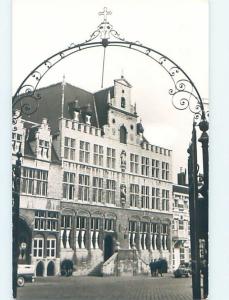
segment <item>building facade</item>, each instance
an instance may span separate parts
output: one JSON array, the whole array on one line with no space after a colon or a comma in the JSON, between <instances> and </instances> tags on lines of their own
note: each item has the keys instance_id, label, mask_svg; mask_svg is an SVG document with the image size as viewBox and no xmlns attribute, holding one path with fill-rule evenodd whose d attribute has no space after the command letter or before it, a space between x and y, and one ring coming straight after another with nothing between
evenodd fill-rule
<instances>
[{"instance_id":1,"label":"building facade","mask_svg":"<svg viewBox=\"0 0 229 300\"><path fill-rule=\"evenodd\" d=\"M135 252L138 273L145 268L151 259L166 258L170 270L172 266L172 222L173 216L172 151L149 143L145 137L142 123L138 121L136 106L131 103L131 84L123 77L114 81L113 86L93 94L63 82L40 89L41 100L38 111L25 120L19 118L13 133L12 146L14 164L18 150L22 153L19 243L20 248L19 263L30 263L35 266L37 276L46 276L58 274L69 266L73 269L74 274L92 274L99 268L103 270L110 264L110 274L115 273L115 264L118 255L123 264L119 264L118 274L125 272L135 273L130 262Z\"/></svg>"},{"instance_id":2,"label":"building facade","mask_svg":"<svg viewBox=\"0 0 229 300\"><path fill-rule=\"evenodd\" d=\"M191 259L191 255L190 232L190 226L189 203L189 191L188 187L186 183L186 172L181 171L178 175L177 184L173 184L173 217L172 228L173 234L172 232L173 246L173 268L174 270L178 268L180 264L190 263Z\"/></svg>"}]
</instances>

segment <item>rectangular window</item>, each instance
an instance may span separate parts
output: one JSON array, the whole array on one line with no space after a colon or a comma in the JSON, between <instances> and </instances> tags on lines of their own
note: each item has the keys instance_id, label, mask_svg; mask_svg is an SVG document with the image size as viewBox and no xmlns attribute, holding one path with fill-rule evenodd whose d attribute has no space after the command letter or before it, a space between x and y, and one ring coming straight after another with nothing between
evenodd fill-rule
<instances>
[{"instance_id":1,"label":"rectangular window","mask_svg":"<svg viewBox=\"0 0 229 300\"><path fill-rule=\"evenodd\" d=\"M138 207L139 197L139 185L135 184L130 184L130 206L133 207Z\"/></svg>"},{"instance_id":2,"label":"rectangular window","mask_svg":"<svg viewBox=\"0 0 229 300\"><path fill-rule=\"evenodd\" d=\"M110 168L115 169L116 158L116 154L115 149L111 148L108 148L107 146L107 168Z\"/></svg>"},{"instance_id":3,"label":"rectangular window","mask_svg":"<svg viewBox=\"0 0 229 300\"><path fill-rule=\"evenodd\" d=\"M144 208L149 209L149 186L142 186L141 189L141 207Z\"/></svg>"},{"instance_id":4,"label":"rectangular window","mask_svg":"<svg viewBox=\"0 0 229 300\"><path fill-rule=\"evenodd\" d=\"M141 162L142 163L141 174L145 176L149 176L149 158L145 157L142 157Z\"/></svg>"},{"instance_id":5,"label":"rectangular window","mask_svg":"<svg viewBox=\"0 0 229 300\"><path fill-rule=\"evenodd\" d=\"M56 256L56 239L47 239L47 257L52 257L52 258Z\"/></svg>"},{"instance_id":6,"label":"rectangular window","mask_svg":"<svg viewBox=\"0 0 229 300\"><path fill-rule=\"evenodd\" d=\"M43 252L44 242L43 238L34 238L33 243L33 255L34 257L38 257L42 258L43 256Z\"/></svg>"},{"instance_id":7,"label":"rectangular window","mask_svg":"<svg viewBox=\"0 0 229 300\"><path fill-rule=\"evenodd\" d=\"M75 173L65 172L64 171L63 178L63 198L68 200L72 200L74 199L75 187Z\"/></svg>"},{"instance_id":8,"label":"rectangular window","mask_svg":"<svg viewBox=\"0 0 229 300\"><path fill-rule=\"evenodd\" d=\"M165 162L162 162L162 179L165 180L169 180L169 164Z\"/></svg>"},{"instance_id":9,"label":"rectangular window","mask_svg":"<svg viewBox=\"0 0 229 300\"><path fill-rule=\"evenodd\" d=\"M78 200L85 201L89 201L89 191L90 181L90 177L87 175L79 174L79 185L78 196Z\"/></svg>"},{"instance_id":10,"label":"rectangular window","mask_svg":"<svg viewBox=\"0 0 229 300\"><path fill-rule=\"evenodd\" d=\"M67 159L71 160L75 160L75 146L76 142L75 139L69 138L70 137L65 137L64 142L64 158Z\"/></svg>"},{"instance_id":11,"label":"rectangular window","mask_svg":"<svg viewBox=\"0 0 229 300\"><path fill-rule=\"evenodd\" d=\"M152 159L152 177L157 178L159 178L159 161L154 159Z\"/></svg>"},{"instance_id":12,"label":"rectangular window","mask_svg":"<svg viewBox=\"0 0 229 300\"><path fill-rule=\"evenodd\" d=\"M149 223L144 222L140 222L140 232L147 233L148 231L148 229Z\"/></svg>"},{"instance_id":13,"label":"rectangular window","mask_svg":"<svg viewBox=\"0 0 229 300\"><path fill-rule=\"evenodd\" d=\"M92 201L95 202L100 202L101 204L103 197L103 178L95 177L93 177L93 196Z\"/></svg>"},{"instance_id":14,"label":"rectangular window","mask_svg":"<svg viewBox=\"0 0 229 300\"><path fill-rule=\"evenodd\" d=\"M130 153L130 172L132 173L136 173L136 174L138 173L139 163L139 156L134 154Z\"/></svg>"},{"instance_id":15,"label":"rectangular window","mask_svg":"<svg viewBox=\"0 0 229 300\"><path fill-rule=\"evenodd\" d=\"M158 188L156 188L156 209L159 210L160 210L160 189Z\"/></svg>"},{"instance_id":16,"label":"rectangular window","mask_svg":"<svg viewBox=\"0 0 229 300\"><path fill-rule=\"evenodd\" d=\"M103 166L103 146L98 145L94 144L94 164L99 166Z\"/></svg>"},{"instance_id":17,"label":"rectangular window","mask_svg":"<svg viewBox=\"0 0 229 300\"><path fill-rule=\"evenodd\" d=\"M113 180L111 180L107 179L106 182L106 203L113 204L115 204L115 198L116 182Z\"/></svg>"},{"instance_id":18,"label":"rectangular window","mask_svg":"<svg viewBox=\"0 0 229 300\"><path fill-rule=\"evenodd\" d=\"M47 195L48 176L48 172L46 171L41 170L37 170L36 173L37 180L36 181L36 195L40 195L45 196Z\"/></svg>"},{"instance_id":19,"label":"rectangular window","mask_svg":"<svg viewBox=\"0 0 229 300\"><path fill-rule=\"evenodd\" d=\"M72 216L68 215L62 215L61 218L61 227L67 229L71 229L72 225Z\"/></svg>"},{"instance_id":20,"label":"rectangular window","mask_svg":"<svg viewBox=\"0 0 229 300\"><path fill-rule=\"evenodd\" d=\"M158 224L152 223L151 224L151 232L155 234L155 233L159 233L159 231Z\"/></svg>"},{"instance_id":21,"label":"rectangular window","mask_svg":"<svg viewBox=\"0 0 229 300\"><path fill-rule=\"evenodd\" d=\"M56 212L54 212L37 210L35 212L35 218L34 229L36 230L40 230L57 231L58 229L58 213Z\"/></svg>"},{"instance_id":22,"label":"rectangular window","mask_svg":"<svg viewBox=\"0 0 229 300\"><path fill-rule=\"evenodd\" d=\"M41 139L39 141L39 152L40 156L44 158L48 158L49 152L49 142Z\"/></svg>"},{"instance_id":23,"label":"rectangular window","mask_svg":"<svg viewBox=\"0 0 229 300\"><path fill-rule=\"evenodd\" d=\"M89 163L90 163L90 143L82 141L80 141L79 159L80 162Z\"/></svg>"},{"instance_id":24,"label":"rectangular window","mask_svg":"<svg viewBox=\"0 0 229 300\"><path fill-rule=\"evenodd\" d=\"M84 217L78 216L76 222L76 228L79 229L87 229L87 217Z\"/></svg>"},{"instance_id":25,"label":"rectangular window","mask_svg":"<svg viewBox=\"0 0 229 300\"><path fill-rule=\"evenodd\" d=\"M12 134L12 146L13 152L21 152L22 136L21 134L18 134L14 132Z\"/></svg>"},{"instance_id":26,"label":"rectangular window","mask_svg":"<svg viewBox=\"0 0 229 300\"><path fill-rule=\"evenodd\" d=\"M99 230L100 228L100 224L102 220L99 218L91 218L91 230Z\"/></svg>"},{"instance_id":27,"label":"rectangular window","mask_svg":"<svg viewBox=\"0 0 229 300\"><path fill-rule=\"evenodd\" d=\"M179 222L179 230L184 230L184 221L180 219Z\"/></svg>"},{"instance_id":28,"label":"rectangular window","mask_svg":"<svg viewBox=\"0 0 229 300\"><path fill-rule=\"evenodd\" d=\"M109 231L114 231L114 220L112 219L105 219L104 230Z\"/></svg>"},{"instance_id":29,"label":"rectangular window","mask_svg":"<svg viewBox=\"0 0 229 300\"><path fill-rule=\"evenodd\" d=\"M21 192L29 195L32 195L47 196L48 176L48 171L41 170L24 167L22 168L21 177Z\"/></svg>"},{"instance_id":30,"label":"rectangular window","mask_svg":"<svg viewBox=\"0 0 229 300\"><path fill-rule=\"evenodd\" d=\"M135 221L129 221L129 231L132 232L136 232L137 230L137 222Z\"/></svg>"},{"instance_id":31,"label":"rectangular window","mask_svg":"<svg viewBox=\"0 0 229 300\"><path fill-rule=\"evenodd\" d=\"M151 205L152 209L156 209L156 190L153 186L152 189L152 200Z\"/></svg>"}]
</instances>

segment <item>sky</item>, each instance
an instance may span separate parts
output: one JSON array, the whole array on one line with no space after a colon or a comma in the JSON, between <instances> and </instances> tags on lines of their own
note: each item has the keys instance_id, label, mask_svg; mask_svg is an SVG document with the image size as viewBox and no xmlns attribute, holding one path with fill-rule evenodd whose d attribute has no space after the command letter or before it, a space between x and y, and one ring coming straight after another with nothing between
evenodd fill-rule
<instances>
[{"instance_id":1,"label":"sky","mask_svg":"<svg viewBox=\"0 0 229 300\"><path fill-rule=\"evenodd\" d=\"M208 99L208 0L118 0L114 1L86 0L82 1L78 0L13 0L12 23L12 42L13 80L12 84L14 92L25 77L34 67L53 54L68 47L72 43L79 43L85 41L96 28L103 19L97 14L105 7L112 11L112 15L107 18L113 26L127 41L137 41L166 55L178 64L189 76L195 84L202 98ZM181 167L185 168L187 164L187 150L191 136L193 116L190 111L179 111L174 108L168 91L172 86L172 82L169 76L161 67L146 56L127 49L107 47L104 82L104 87L111 86L114 79L120 78L122 73L132 86L132 103L136 102L138 115L141 117L145 131L145 135L149 142L173 150L174 177ZM80 52L69 57L50 70L40 83L41 87L61 81L64 73L67 82L92 92L99 90L101 86L101 80L103 49L97 48Z\"/></svg>"}]
</instances>

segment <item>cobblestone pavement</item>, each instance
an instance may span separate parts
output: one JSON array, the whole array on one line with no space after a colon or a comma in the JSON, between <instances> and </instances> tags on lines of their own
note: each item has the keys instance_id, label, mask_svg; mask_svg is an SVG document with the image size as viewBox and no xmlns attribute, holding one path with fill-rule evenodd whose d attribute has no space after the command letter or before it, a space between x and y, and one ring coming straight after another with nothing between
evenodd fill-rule
<instances>
[{"instance_id":1,"label":"cobblestone pavement","mask_svg":"<svg viewBox=\"0 0 229 300\"><path fill-rule=\"evenodd\" d=\"M172 275L168 275L162 278L140 277L70 277L58 277L38 278L35 283L28 283L22 288L18 288L18 300L81 300L192 300L191 293L191 278L183 278L175 279Z\"/></svg>"}]
</instances>

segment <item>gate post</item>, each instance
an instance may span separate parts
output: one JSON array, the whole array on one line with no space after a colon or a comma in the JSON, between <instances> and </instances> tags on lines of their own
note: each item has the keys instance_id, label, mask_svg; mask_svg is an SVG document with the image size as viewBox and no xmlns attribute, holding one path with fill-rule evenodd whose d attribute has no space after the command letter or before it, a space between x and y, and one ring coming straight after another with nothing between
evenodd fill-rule
<instances>
[{"instance_id":1,"label":"gate post","mask_svg":"<svg viewBox=\"0 0 229 300\"><path fill-rule=\"evenodd\" d=\"M13 233L12 231L13 239L12 251L13 259L12 257L13 265L13 276L12 280L13 292L13 298L15 298L16 300L17 294L17 279L18 257L19 253L18 236L19 212L20 198L20 190L21 168L21 159L22 155L19 151L17 154L17 158L15 166L13 166L12 173L13 180L12 193L13 202L12 205L12 217Z\"/></svg>"},{"instance_id":2,"label":"gate post","mask_svg":"<svg viewBox=\"0 0 229 300\"><path fill-rule=\"evenodd\" d=\"M207 131L208 131L209 126L207 121L205 120L204 120L200 122L199 127L202 132L201 136L198 141L202 144L203 167L203 184L199 191L200 193L203 197L203 201L202 210L198 213L200 213L203 219L202 226L200 229L201 233L201 238L203 238L205 242L204 243L204 250L202 267L203 281L203 293L204 299L207 298L208 294L208 198L209 176L209 162L208 147L209 139Z\"/></svg>"},{"instance_id":3,"label":"gate post","mask_svg":"<svg viewBox=\"0 0 229 300\"><path fill-rule=\"evenodd\" d=\"M195 129L196 124L194 121L193 126L191 143L188 150L189 155L188 162L188 168L189 190L190 216L190 224L191 244L191 248L192 270L192 283L193 299L197 300L201 299L200 273L199 245L199 216L197 211L198 197L198 182L197 177L198 173L197 158L197 152L196 127Z\"/></svg>"}]
</instances>

